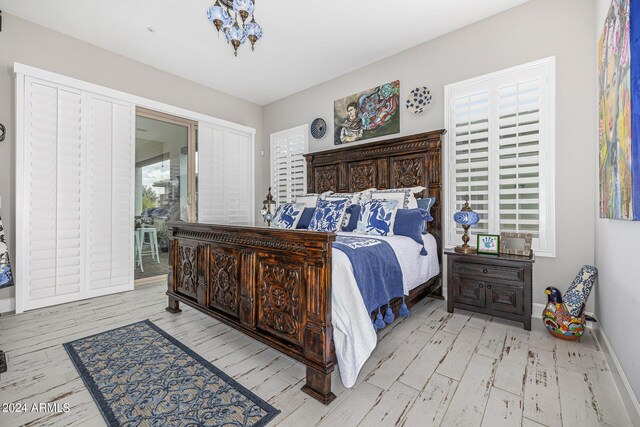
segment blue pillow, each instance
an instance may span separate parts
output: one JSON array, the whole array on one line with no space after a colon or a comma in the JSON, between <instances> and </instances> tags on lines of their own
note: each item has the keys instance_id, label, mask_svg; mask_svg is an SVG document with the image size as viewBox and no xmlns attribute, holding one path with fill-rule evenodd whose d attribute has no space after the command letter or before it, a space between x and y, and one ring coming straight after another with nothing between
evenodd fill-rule
<instances>
[{"instance_id":1,"label":"blue pillow","mask_svg":"<svg viewBox=\"0 0 640 427\"><path fill-rule=\"evenodd\" d=\"M346 232L353 232L357 227L357 223L360 215L361 209L361 205L354 204L347 208L346 214L351 214L347 225L341 229Z\"/></svg>"},{"instance_id":2,"label":"blue pillow","mask_svg":"<svg viewBox=\"0 0 640 427\"><path fill-rule=\"evenodd\" d=\"M422 225L422 234L428 234L428 230L427 223L433 221L433 218L430 213L430 208L434 205L436 201L436 197L429 197L425 198L417 199L418 208L424 210L423 214L424 218L424 221Z\"/></svg>"},{"instance_id":3,"label":"blue pillow","mask_svg":"<svg viewBox=\"0 0 640 427\"><path fill-rule=\"evenodd\" d=\"M279 206L277 210L274 218L272 223L272 227L276 228L285 229L295 229L298 223L304 209L304 203L286 203Z\"/></svg>"},{"instance_id":4,"label":"blue pillow","mask_svg":"<svg viewBox=\"0 0 640 427\"><path fill-rule=\"evenodd\" d=\"M425 210L417 208L418 209L399 209L397 212L394 225L394 234L409 237L421 245L422 245L421 255L426 255L428 254L424 246L424 241L422 235L422 228L424 223L424 216L429 214Z\"/></svg>"},{"instance_id":5,"label":"blue pillow","mask_svg":"<svg viewBox=\"0 0 640 427\"><path fill-rule=\"evenodd\" d=\"M304 208L304 210L299 220L296 228L299 229L307 229L313 217L313 215L315 208L313 207L307 207L309 208Z\"/></svg>"},{"instance_id":6,"label":"blue pillow","mask_svg":"<svg viewBox=\"0 0 640 427\"><path fill-rule=\"evenodd\" d=\"M315 231L336 232L341 228L345 212L350 201L349 199L341 199L337 200L319 200L314 211L312 219L307 230Z\"/></svg>"}]
</instances>

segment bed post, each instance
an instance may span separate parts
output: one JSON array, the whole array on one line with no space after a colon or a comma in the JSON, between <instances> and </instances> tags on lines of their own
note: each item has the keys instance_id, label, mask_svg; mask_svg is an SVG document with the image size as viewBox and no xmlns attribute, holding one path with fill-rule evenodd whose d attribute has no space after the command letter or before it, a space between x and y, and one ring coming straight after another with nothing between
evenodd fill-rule
<instances>
[{"instance_id":1,"label":"bed post","mask_svg":"<svg viewBox=\"0 0 640 427\"><path fill-rule=\"evenodd\" d=\"M168 226L168 233L170 237L169 246L169 252L167 284L168 292L175 292L175 283L177 283L177 278L176 251L178 243L174 235L174 229L170 226ZM168 303L166 310L174 314L180 313L179 302L177 299L168 296Z\"/></svg>"},{"instance_id":2,"label":"bed post","mask_svg":"<svg viewBox=\"0 0 640 427\"><path fill-rule=\"evenodd\" d=\"M308 250L306 264L306 293L307 297L306 312L307 319L304 336L304 344L305 350L310 359L318 363L307 364L306 371L306 384L302 387L303 391L323 403L328 404L336 398L335 394L331 392L331 375L335 366L333 340L331 286L331 258L332 246L330 242L321 248Z\"/></svg>"}]
</instances>

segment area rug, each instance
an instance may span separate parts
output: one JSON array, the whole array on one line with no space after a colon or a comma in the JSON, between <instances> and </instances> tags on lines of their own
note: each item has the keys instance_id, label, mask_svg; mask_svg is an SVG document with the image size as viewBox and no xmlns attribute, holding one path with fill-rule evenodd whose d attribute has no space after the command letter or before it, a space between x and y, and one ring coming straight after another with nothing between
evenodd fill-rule
<instances>
[{"instance_id":1,"label":"area rug","mask_svg":"<svg viewBox=\"0 0 640 427\"><path fill-rule=\"evenodd\" d=\"M151 322L147 320L63 344L98 406L108 426L188 426L264 426L280 412Z\"/></svg>"}]
</instances>

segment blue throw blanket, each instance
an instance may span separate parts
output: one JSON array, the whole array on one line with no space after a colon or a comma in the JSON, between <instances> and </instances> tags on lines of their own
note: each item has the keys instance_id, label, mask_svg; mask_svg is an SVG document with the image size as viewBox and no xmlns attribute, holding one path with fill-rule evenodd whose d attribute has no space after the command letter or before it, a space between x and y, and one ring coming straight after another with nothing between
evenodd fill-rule
<instances>
[{"instance_id":1,"label":"blue throw blanket","mask_svg":"<svg viewBox=\"0 0 640 427\"><path fill-rule=\"evenodd\" d=\"M332 247L344 252L351 262L356 281L368 312L372 312L377 309L378 313L374 326L378 329L384 328L385 324L394 322L394 316L389 304L393 298L402 297L403 301L400 311L400 315L407 317L409 312L404 302L404 295L402 271L396 256L391 246L386 241L367 237L338 236ZM384 319L381 313L381 308L387 304Z\"/></svg>"}]
</instances>

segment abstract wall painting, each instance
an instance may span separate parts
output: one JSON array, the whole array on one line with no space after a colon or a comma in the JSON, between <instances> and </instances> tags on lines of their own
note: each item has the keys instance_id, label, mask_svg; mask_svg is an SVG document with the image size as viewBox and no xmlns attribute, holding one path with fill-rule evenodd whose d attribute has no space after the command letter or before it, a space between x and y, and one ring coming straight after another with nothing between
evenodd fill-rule
<instances>
[{"instance_id":1,"label":"abstract wall painting","mask_svg":"<svg viewBox=\"0 0 640 427\"><path fill-rule=\"evenodd\" d=\"M8 287L14 285L13 281L9 259L8 249L6 244L4 231L2 223L2 219L0 217L0 288Z\"/></svg>"},{"instance_id":2,"label":"abstract wall painting","mask_svg":"<svg viewBox=\"0 0 640 427\"><path fill-rule=\"evenodd\" d=\"M334 144L339 145L400 132L400 114L399 109L400 81L395 81L334 101Z\"/></svg>"},{"instance_id":3,"label":"abstract wall painting","mask_svg":"<svg viewBox=\"0 0 640 427\"><path fill-rule=\"evenodd\" d=\"M640 220L640 34L640 17L637 3L632 5L630 0L613 0L605 21L603 32L600 39L598 64L599 68L599 172L600 194L600 217L605 218L631 220Z\"/></svg>"}]
</instances>

